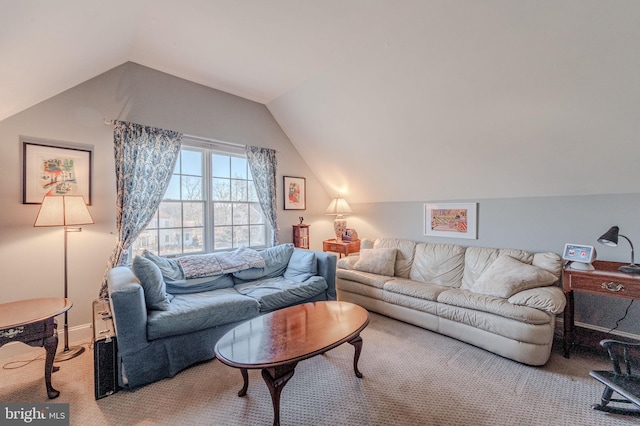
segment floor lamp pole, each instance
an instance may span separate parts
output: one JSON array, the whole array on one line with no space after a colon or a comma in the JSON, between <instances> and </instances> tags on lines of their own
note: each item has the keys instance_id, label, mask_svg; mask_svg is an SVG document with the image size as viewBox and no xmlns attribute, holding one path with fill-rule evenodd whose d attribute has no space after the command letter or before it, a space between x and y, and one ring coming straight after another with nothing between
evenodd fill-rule
<instances>
[{"instance_id":1,"label":"floor lamp pole","mask_svg":"<svg viewBox=\"0 0 640 426\"><path fill-rule=\"evenodd\" d=\"M63 352L55 356L55 361L65 361L73 358L81 354L86 349L82 346L78 346L69 348L68 321L68 311L65 311L64 316L64 339L65 343ZM66 226L64 228L64 297L68 299L68 265L67 246L68 232L81 232L83 228L70 228Z\"/></svg>"}]
</instances>

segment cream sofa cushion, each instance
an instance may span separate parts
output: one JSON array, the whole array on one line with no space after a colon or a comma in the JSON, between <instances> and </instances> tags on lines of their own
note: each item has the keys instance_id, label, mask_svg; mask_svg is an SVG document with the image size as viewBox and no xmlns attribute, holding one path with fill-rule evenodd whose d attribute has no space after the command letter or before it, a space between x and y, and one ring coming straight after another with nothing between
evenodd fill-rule
<instances>
[{"instance_id":1,"label":"cream sofa cushion","mask_svg":"<svg viewBox=\"0 0 640 426\"><path fill-rule=\"evenodd\" d=\"M558 314L564 311L566 303L566 298L563 292L559 287L553 286L547 286L521 291L511 296L507 301L514 305L526 306L546 311L553 314Z\"/></svg>"},{"instance_id":2,"label":"cream sofa cushion","mask_svg":"<svg viewBox=\"0 0 640 426\"><path fill-rule=\"evenodd\" d=\"M465 247L460 245L452 244L438 244L420 243L416 245L414 257L409 276L409 279L449 287L460 287L464 268L464 263Z\"/></svg>"},{"instance_id":3,"label":"cream sofa cushion","mask_svg":"<svg viewBox=\"0 0 640 426\"><path fill-rule=\"evenodd\" d=\"M416 243L413 241L395 238L380 238L375 240L374 245L374 249L385 248L394 248L398 250L395 265L395 276L403 278L409 278L409 274L411 267L414 255Z\"/></svg>"},{"instance_id":4,"label":"cream sofa cushion","mask_svg":"<svg viewBox=\"0 0 640 426\"><path fill-rule=\"evenodd\" d=\"M360 251L359 257L353 266L354 270L387 276L393 276L395 267L397 249L393 248L377 248L375 249L365 249Z\"/></svg>"},{"instance_id":5,"label":"cream sofa cushion","mask_svg":"<svg viewBox=\"0 0 640 426\"><path fill-rule=\"evenodd\" d=\"M487 268L498 258L500 249L480 247L467 247L465 254L465 262L461 288L466 289L470 289L483 272Z\"/></svg>"},{"instance_id":6,"label":"cream sofa cushion","mask_svg":"<svg viewBox=\"0 0 640 426\"><path fill-rule=\"evenodd\" d=\"M550 285L557 281L557 277L548 271L538 267L524 263L510 256L504 255L499 257L484 271L471 288L472 292L503 298L508 298L514 294L528 289Z\"/></svg>"}]
</instances>

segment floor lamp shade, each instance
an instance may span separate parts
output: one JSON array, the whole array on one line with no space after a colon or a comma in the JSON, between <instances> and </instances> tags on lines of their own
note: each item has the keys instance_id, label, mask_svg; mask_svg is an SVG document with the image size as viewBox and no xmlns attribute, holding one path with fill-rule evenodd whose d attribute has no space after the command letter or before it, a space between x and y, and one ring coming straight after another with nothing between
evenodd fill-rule
<instances>
[{"instance_id":1,"label":"floor lamp shade","mask_svg":"<svg viewBox=\"0 0 640 426\"><path fill-rule=\"evenodd\" d=\"M78 232L82 230L81 228L68 228L71 226L90 224L94 223L83 197L79 196L45 196L42 202L35 222L33 227L45 227L64 226L64 297L68 299L68 282L67 237L67 232ZM69 348L68 325L68 311L64 312L64 336L65 344L63 352L57 355L55 361L62 361L70 359L80 354L84 351L84 347Z\"/></svg>"},{"instance_id":2,"label":"floor lamp shade","mask_svg":"<svg viewBox=\"0 0 640 426\"><path fill-rule=\"evenodd\" d=\"M93 224L94 222L87 208L83 196L47 196L44 197L34 225L36 227L67 226L74 225Z\"/></svg>"},{"instance_id":3,"label":"floor lamp shade","mask_svg":"<svg viewBox=\"0 0 640 426\"><path fill-rule=\"evenodd\" d=\"M345 214L353 213L348 203L342 198L338 197L333 199L328 207L325 212L325 214L330 215L336 215L334 222L334 230L336 237L336 241L342 241L342 236L346 230L346 219L342 216Z\"/></svg>"}]
</instances>

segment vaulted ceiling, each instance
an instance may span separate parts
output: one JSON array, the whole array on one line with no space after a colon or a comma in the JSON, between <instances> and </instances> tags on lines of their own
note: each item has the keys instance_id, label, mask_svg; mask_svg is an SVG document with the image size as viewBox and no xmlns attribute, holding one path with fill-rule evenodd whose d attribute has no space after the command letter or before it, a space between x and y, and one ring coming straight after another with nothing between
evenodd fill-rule
<instances>
[{"instance_id":1,"label":"vaulted ceiling","mask_svg":"<svg viewBox=\"0 0 640 426\"><path fill-rule=\"evenodd\" d=\"M344 192L351 202L405 201L638 192L640 149L640 2L633 0L341 0L112 0L108 2L29 0L0 0L0 121L125 62L130 61L265 104L330 193ZM615 167L602 165L602 159L614 157Z\"/></svg>"}]
</instances>

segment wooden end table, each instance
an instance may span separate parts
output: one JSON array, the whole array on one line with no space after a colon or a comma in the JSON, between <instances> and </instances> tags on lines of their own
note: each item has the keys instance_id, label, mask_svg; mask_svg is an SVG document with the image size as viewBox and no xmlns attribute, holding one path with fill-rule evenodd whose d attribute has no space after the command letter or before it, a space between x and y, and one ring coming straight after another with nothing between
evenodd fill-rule
<instances>
[{"instance_id":1,"label":"wooden end table","mask_svg":"<svg viewBox=\"0 0 640 426\"><path fill-rule=\"evenodd\" d=\"M38 298L0 304L0 347L7 343L19 341L35 347L44 347L46 351L46 357L44 374L48 398L53 399L59 396L59 392L52 387L51 380L51 372L59 370L53 364L58 343L56 328L54 317L68 311L73 303L65 298Z\"/></svg>"},{"instance_id":2,"label":"wooden end table","mask_svg":"<svg viewBox=\"0 0 640 426\"><path fill-rule=\"evenodd\" d=\"M334 252L339 253L339 259L342 255L347 256L353 253L358 253L360 250L360 240L355 240L350 242L340 241L336 241L336 239L323 240L323 252Z\"/></svg>"},{"instance_id":3,"label":"wooden end table","mask_svg":"<svg viewBox=\"0 0 640 426\"><path fill-rule=\"evenodd\" d=\"M263 378L271 394L274 413L274 426L280 425L280 395L284 386L291 378L298 362L326 352L346 342L354 346L355 350L353 366L357 378L363 377L357 366L362 346L362 339L359 333L368 325L369 319L368 312L362 307L348 302L336 301L314 302L297 305L272 312L243 323L225 334L215 345L215 356L224 364L240 369L244 383L237 396L245 396L248 388L248 369L261 369Z\"/></svg>"}]
</instances>

